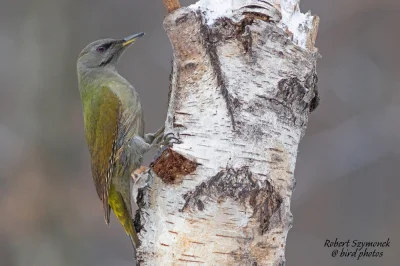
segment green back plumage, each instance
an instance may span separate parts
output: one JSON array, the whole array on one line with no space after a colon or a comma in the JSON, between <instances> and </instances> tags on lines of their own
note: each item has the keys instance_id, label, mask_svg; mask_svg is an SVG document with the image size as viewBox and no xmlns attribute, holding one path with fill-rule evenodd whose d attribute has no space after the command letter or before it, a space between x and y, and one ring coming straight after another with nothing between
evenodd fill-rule
<instances>
[{"instance_id":1,"label":"green back plumage","mask_svg":"<svg viewBox=\"0 0 400 266\"><path fill-rule=\"evenodd\" d=\"M108 225L110 219L110 208L108 202L109 191L116 151L116 144L118 133L118 127L121 110L120 106L120 102L118 98L108 86L103 86L95 92L85 95L84 104L84 116L85 132L91 157L91 161L92 173L97 193L99 197L102 201L105 214L105 220Z\"/></svg>"},{"instance_id":2,"label":"green back plumage","mask_svg":"<svg viewBox=\"0 0 400 266\"><path fill-rule=\"evenodd\" d=\"M91 157L91 162L92 174L97 193L103 204L105 222L109 225L110 219L110 209L112 209L123 227L135 245L138 245L138 239L133 226L131 206L130 184L129 186L130 175L134 169L131 163L132 155L129 151L128 144L135 135L143 136L144 130L144 122L140 103L136 92L131 85L116 72L112 74L105 72L101 78L96 78L94 82L80 83L81 95L83 104L84 114L85 133Z\"/></svg>"}]
</instances>

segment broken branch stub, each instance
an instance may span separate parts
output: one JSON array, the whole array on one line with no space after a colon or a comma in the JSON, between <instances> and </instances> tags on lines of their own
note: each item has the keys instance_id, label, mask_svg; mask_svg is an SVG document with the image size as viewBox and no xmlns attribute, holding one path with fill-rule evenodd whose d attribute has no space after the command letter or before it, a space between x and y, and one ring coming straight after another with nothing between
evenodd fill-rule
<instances>
[{"instance_id":1,"label":"broken branch stub","mask_svg":"<svg viewBox=\"0 0 400 266\"><path fill-rule=\"evenodd\" d=\"M174 58L170 101L166 124L166 132L172 132L183 141L166 150L154 164L153 169L158 176L148 175L146 184L139 189L137 199L140 209L136 215L135 224L142 243L137 252L139 265L181 265L187 263L210 265L283 265L286 237L292 223L290 208L290 198L295 185L293 174L299 142L305 131L309 114L318 104L316 65L318 55L315 48L301 47L292 42L287 32L278 26L281 21L280 11L273 5L252 5L248 6L238 5L223 17L210 19L210 11L200 5L179 9L167 16L164 25L174 50Z\"/></svg>"},{"instance_id":2,"label":"broken branch stub","mask_svg":"<svg viewBox=\"0 0 400 266\"><path fill-rule=\"evenodd\" d=\"M163 0L163 2L165 6L167 9L168 13L170 13L180 8L181 6L179 0Z\"/></svg>"}]
</instances>

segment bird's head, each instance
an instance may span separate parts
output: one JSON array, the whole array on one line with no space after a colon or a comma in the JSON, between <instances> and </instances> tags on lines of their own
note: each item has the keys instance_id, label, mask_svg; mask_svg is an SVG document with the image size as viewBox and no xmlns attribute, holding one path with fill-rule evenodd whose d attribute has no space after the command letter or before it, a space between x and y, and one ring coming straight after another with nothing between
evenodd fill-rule
<instances>
[{"instance_id":1,"label":"bird's head","mask_svg":"<svg viewBox=\"0 0 400 266\"><path fill-rule=\"evenodd\" d=\"M98 68L115 65L119 58L127 47L134 43L136 39L141 37L146 33L141 32L122 39L103 39L95 41L89 44L83 49L79 55L77 65L78 63L78 67L91 68Z\"/></svg>"}]
</instances>

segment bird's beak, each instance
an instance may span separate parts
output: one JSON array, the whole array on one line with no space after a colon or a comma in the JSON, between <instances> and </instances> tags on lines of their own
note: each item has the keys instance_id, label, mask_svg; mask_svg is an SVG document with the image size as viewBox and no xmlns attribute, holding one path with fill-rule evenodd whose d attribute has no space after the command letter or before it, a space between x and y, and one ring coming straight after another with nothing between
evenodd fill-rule
<instances>
[{"instance_id":1,"label":"bird's beak","mask_svg":"<svg viewBox=\"0 0 400 266\"><path fill-rule=\"evenodd\" d=\"M131 44L136 41L136 39L141 37L145 35L145 33L143 32L139 32L141 33L134 34L123 39L122 46L123 47L125 47Z\"/></svg>"}]
</instances>

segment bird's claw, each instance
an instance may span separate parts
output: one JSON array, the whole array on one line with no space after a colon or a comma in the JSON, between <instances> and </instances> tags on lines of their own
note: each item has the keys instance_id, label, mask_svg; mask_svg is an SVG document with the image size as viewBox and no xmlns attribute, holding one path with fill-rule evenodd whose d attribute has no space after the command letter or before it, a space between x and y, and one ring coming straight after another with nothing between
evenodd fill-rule
<instances>
[{"instance_id":1,"label":"bird's claw","mask_svg":"<svg viewBox=\"0 0 400 266\"><path fill-rule=\"evenodd\" d=\"M169 149L174 143L179 144L183 142L179 139L180 138L175 137L174 133L170 132L162 136L161 140L157 142L158 144L161 148L158 152L156 156L155 156L150 164L151 168L155 163L165 150Z\"/></svg>"},{"instance_id":2,"label":"bird's claw","mask_svg":"<svg viewBox=\"0 0 400 266\"><path fill-rule=\"evenodd\" d=\"M177 144L181 144L182 142L179 138L175 137L174 133L171 132L166 134L163 137L163 145L168 145L176 143Z\"/></svg>"},{"instance_id":3,"label":"bird's claw","mask_svg":"<svg viewBox=\"0 0 400 266\"><path fill-rule=\"evenodd\" d=\"M175 143L178 144L182 143L180 139L176 137L175 137L174 133L167 133L159 138L155 143L160 146L170 146Z\"/></svg>"}]
</instances>

